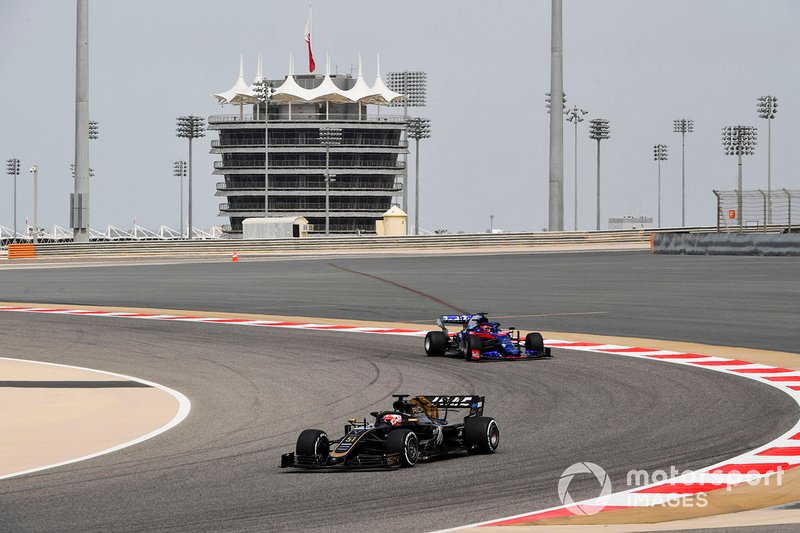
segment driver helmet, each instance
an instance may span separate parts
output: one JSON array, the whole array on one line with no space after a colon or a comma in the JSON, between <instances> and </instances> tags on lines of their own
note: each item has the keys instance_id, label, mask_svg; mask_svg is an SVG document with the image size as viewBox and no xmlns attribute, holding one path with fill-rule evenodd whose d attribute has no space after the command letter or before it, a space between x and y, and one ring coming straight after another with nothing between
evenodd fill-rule
<instances>
[{"instance_id":1,"label":"driver helmet","mask_svg":"<svg viewBox=\"0 0 800 533\"><path fill-rule=\"evenodd\" d=\"M487 317L486 316L482 316L477 320L478 325L484 325L488 324L489 321Z\"/></svg>"},{"instance_id":2,"label":"driver helmet","mask_svg":"<svg viewBox=\"0 0 800 533\"><path fill-rule=\"evenodd\" d=\"M385 424L393 426L399 426L402 421L402 416L398 414L394 414L390 413L383 416L382 420Z\"/></svg>"}]
</instances>

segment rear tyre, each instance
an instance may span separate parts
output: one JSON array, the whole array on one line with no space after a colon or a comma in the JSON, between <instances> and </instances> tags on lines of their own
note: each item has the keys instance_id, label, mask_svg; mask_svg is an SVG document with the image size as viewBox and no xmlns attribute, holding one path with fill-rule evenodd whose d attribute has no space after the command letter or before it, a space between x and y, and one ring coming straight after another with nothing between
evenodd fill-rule
<instances>
[{"instance_id":1,"label":"rear tyre","mask_svg":"<svg viewBox=\"0 0 800 533\"><path fill-rule=\"evenodd\" d=\"M468 335L465 340L465 347L464 354L465 360L469 361L473 360L472 356L474 351L481 352L482 347L482 343L480 338L476 335Z\"/></svg>"},{"instance_id":2,"label":"rear tyre","mask_svg":"<svg viewBox=\"0 0 800 533\"><path fill-rule=\"evenodd\" d=\"M494 419L490 417L474 417L466 419L463 434L464 442L468 452L474 454L489 454L494 453L499 445L500 434L498 425Z\"/></svg>"},{"instance_id":3,"label":"rear tyre","mask_svg":"<svg viewBox=\"0 0 800 533\"><path fill-rule=\"evenodd\" d=\"M540 333L530 333L526 335L525 342L525 347L526 351L535 351L541 354L544 354L544 344L542 336Z\"/></svg>"},{"instance_id":4,"label":"rear tyre","mask_svg":"<svg viewBox=\"0 0 800 533\"><path fill-rule=\"evenodd\" d=\"M438 331L432 331L427 333L424 345L426 354L430 357L441 356L445 354L447 347L448 339L444 332Z\"/></svg>"},{"instance_id":5,"label":"rear tyre","mask_svg":"<svg viewBox=\"0 0 800 533\"><path fill-rule=\"evenodd\" d=\"M385 447L387 455L389 460L393 460L393 456L398 455L399 459L388 466L395 467L404 467L409 468L414 466L417 462L419 458L418 440L416 434L412 431L408 429L398 429L389 433Z\"/></svg>"},{"instance_id":6,"label":"rear tyre","mask_svg":"<svg viewBox=\"0 0 800 533\"><path fill-rule=\"evenodd\" d=\"M329 440L327 435L324 431L316 429L305 429L298 437L296 445L296 456L317 456L321 455L323 458L327 458L329 454Z\"/></svg>"}]
</instances>

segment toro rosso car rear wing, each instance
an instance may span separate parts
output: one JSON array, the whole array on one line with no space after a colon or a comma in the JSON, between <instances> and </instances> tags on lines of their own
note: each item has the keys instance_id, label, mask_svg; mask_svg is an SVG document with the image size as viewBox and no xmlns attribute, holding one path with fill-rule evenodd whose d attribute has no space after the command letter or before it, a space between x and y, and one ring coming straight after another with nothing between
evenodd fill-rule
<instances>
[{"instance_id":1,"label":"toro rosso car rear wing","mask_svg":"<svg viewBox=\"0 0 800 533\"><path fill-rule=\"evenodd\" d=\"M437 319L437 323L441 328L446 330L446 324L457 324L463 326L467 325L473 318L478 317L485 316L488 314L485 312L479 312L479 313L456 315L442 315Z\"/></svg>"}]
</instances>

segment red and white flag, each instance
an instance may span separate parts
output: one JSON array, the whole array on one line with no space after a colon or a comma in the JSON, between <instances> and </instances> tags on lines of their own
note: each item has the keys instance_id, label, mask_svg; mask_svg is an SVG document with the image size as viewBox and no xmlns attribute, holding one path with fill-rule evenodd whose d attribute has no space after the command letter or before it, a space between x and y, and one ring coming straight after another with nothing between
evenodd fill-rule
<instances>
[{"instance_id":1,"label":"red and white flag","mask_svg":"<svg viewBox=\"0 0 800 533\"><path fill-rule=\"evenodd\" d=\"M315 69L315 64L312 51L311 36L311 17L312 19L311 7L309 7L309 12L305 30L304 38L308 48L309 62L309 72L313 73Z\"/></svg>"}]
</instances>

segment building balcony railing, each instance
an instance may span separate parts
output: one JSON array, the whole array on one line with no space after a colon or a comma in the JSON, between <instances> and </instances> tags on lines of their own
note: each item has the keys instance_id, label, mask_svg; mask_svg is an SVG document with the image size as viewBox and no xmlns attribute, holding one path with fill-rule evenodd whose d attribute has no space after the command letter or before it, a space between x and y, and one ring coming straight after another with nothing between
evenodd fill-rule
<instances>
[{"instance_id":1,"label":"building balcony railing","mask_svg":"<svg viewBox=\"0 0 800 533\"><path fill-rule=\"evenodd\" d=\"M374 184L373 182L362 180L357 181L337 182L331 183L330 190L335 191L380 191L391 192L402 191L402 184L396 182L388 185L384 184ZM284 184L270 184L270 191L317 191L324 192L325 188L324 183L298 183ZM251 183L232 185L228 185L224 182L218 182L216 185L216 190L222 192L231 192L264 191L264 183Z\"/></svg>"},{"instance_id":2,"label":"building balcony railing","mask_svg":"<svg viewBox=\"0 0 800 533\"><path fill-rule=\"evenodd\" d=\"M389 207L382 206L349 204L347 205L331 205L328 211L339 213L365 212L376 213L384 213ZM260 203L247 203L231 207L229 203L219 203L219 211L226 213L251 212L259 212L263 213L264 209L263 201ZM320 213L324 214L325 210L324 206L314 206L310 207L293 205L274 205L270 201L270 211L287 212Z\"/></svg>"},{"instance_id":3,"label":"building balcony railing","mask_svg":"<svg viewBox=\"0 0 800 533\"><path fill-rule=\"evenodd\" d=\"M325 114L324 112L310 113L292 113L291 118L286 114L282 113L276 116L277 114L270 112L269 123L320 122L383 122L397 124L404 124L408 118L402 115L368 114L362 114L360 121L357 114L349 113L341 114L333 113ZM224 115L213 115L208 117L208 124L233 123L264 123L264 116L260 114L257 118L254 114L228 114Z\"/></svg>"},{"instance_id":4,"label":"building balcony railing","mask_svg":"<svg viewBox=\"0 0 800 533\"><path fill-rule=\"evenodd\" d=\"M366 139L362 139L354 142L343 142L339 147L344 148L384 147L391 148L408 148L408 141L390 141ZM264 148L263 144L251 140L237 139L228 139L224 143L217 139L213 139L211 142L211 148ZM303 140L297 139L271 139L270 147L281 146L291 146L315 148L322 146L318 139L311 140L307 139Z\"/></svg>"},{"instance_id":5,"label":"building balcony railing","mask_svg":"<svg viewBox=\"0 0 800 533\"><path fill-rule=\"evenodd\" d=\"M378 161L360 161L351 160L347 161L330 162L329 167L330 171L365 168L404 169L406 164L402 161L398 161L394 163L389 163ZM247 160L238 159L227 163L220 161L215 161L213 167L218 170L231 169L250 169L259 170L263 173L264 165L264 161L247 159ZM315 161L308 162L299 160L290 160L276 161L270 160L269 165L271 170L278 168L298 168L313 169L323 173L326 164Z\"/></svg>"}]
</instances>

